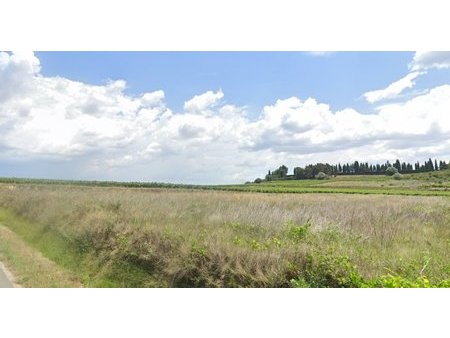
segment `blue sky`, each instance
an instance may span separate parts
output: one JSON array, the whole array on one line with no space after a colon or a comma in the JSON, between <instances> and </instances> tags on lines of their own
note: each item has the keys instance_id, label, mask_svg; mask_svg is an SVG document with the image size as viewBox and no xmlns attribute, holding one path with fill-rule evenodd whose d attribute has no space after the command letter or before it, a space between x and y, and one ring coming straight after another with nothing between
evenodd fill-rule
<instances>
[{"instance_id":1,"label":"blue sky","mask_svg":"<svg viewBox=\"0 0 450 338\"><path fill-rule=\"evenodd\" d=\"M253 114L259 114L262 107L279 99L293 96L317 98L320 102L328 102L333 109L342 109L350 106L370 110L369 106L360 97L362 93L377 88L381 88L401 77L408 71L408 64L412 59L414 52L342 52L319 55L301 52L39 52L35 55L40 59L44 76L61 76L76 80L99 85L103 84L109 79L126 79L128 86L126 92L134 94L161 89L165 91L167 104L176 110L181 110L186 99L203 92L222 89L226 94L227 100L238 105L247 105ZM438 82L438 75L434 80Z\"/></svg>"},{"instance_id":2,"label":"blue sky","mask_svg":"<svg viewBox=\"0 0 450 338\"><path fill-rule=\"evenodd\" d=\"M1 52L0 60L0 176L180 182L185 183L232 183L250 180L284 163L292 170L294 166L321 161L333 163L358 160L373 162L399 159L411 161L435 158L450 160L450 52L343 52L321 53L297 52L47 52L23 53Z\"/></svg>"}]
</instances>

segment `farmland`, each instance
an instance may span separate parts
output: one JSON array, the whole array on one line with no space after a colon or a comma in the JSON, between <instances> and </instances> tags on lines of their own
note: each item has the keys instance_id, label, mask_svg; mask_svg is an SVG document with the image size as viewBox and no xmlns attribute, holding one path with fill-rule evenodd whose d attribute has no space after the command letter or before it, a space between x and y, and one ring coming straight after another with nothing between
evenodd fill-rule
<instances>
[{"instance_id":1,"label":"farmland","mask_svg":"<svg viewBox=\"0 0 450 338\"><path fill-rule=\"evenodd\" d=\"M426 173L404 174L402 179L396 180L391 177L382 175L353 175L332 177L331 179L317 180L318 179L292 180L264 181L261 183L254 183L242 185L223 187L226 189L241 191L250 191L272 193L336 193L359 194L411 195L426 196L450 196L450 170L445 170Z\"/></svg>"},{"instance_id":2,"label":"farmland","mask_svg":"<svg viewBox=\"0 0 450 338\"><path fill-rule=\"evenodd\" d=\"M449 286L450 270L450 204L449 195L450 170L440 172L405 175L402 181L383 176L341 176L325 180L279 181L227 186L189 186L135 183L58 181L3 179L0 185L0 260L9 266L23 286L149 287L402 287ZM27 261L42 255L45 276L33 279L27 267Z\"/></svg>"},{"instance_id":3,"label":"farmland","mask_svg":"<svg viewBox=\"0 0 450 338\"><path fill-rule=\"evenodd\" d=\"M233 185L206 185L178 184L154 182L128 182L92 181L47 180L14 178L0 178L0 183L8 184L61 185L103 187L140 188L188 189L205 190L216 190L273 193L333 193L356 194L371 194L425 196L450 196L450 170L444 170L426 173L405 174L401 180L395 180L390 177L382 175L359 175L339 176L324 180L309 179L303 180L294 180L264 181L260 183L252 183Z\"/></svg>"}]
</instances>

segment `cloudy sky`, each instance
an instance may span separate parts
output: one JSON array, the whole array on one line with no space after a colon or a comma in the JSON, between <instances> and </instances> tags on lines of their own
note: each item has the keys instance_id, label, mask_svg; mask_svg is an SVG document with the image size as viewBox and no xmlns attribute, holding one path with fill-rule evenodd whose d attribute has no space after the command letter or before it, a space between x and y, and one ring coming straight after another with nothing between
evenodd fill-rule
<instances>
[{"instance_id":1,"label":"cloudy sky","mask_svg":"<svg viewBox=\"0 0 450 338\"><path fill-rule=\"evenodd\" d=\"M450 160L450 52L282 52L170 52L97 52L0 52L0 176L193 183L233 183L251 180L284 163L292 171L293 167L322 161L332 163L358 160L372 162L400 159L406 161L425 160L429 157Z\"/></svg>"}]
</instances>

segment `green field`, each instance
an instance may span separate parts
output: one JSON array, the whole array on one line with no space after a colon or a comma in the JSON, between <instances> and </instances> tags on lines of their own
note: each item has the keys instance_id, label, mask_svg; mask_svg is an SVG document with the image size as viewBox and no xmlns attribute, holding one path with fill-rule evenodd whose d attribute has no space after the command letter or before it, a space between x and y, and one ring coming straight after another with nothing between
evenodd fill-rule
<instances>
[{"instance_id":1,"label":"green field","mask_svg":"<svg viewBox=\"0 0 450 338\"><path fill-rule=\"evenodd\" d=\"M82 286L89 287L450 287L450 170L437 172L406 175L399 181L386 176L339 176L324 180L276 181L242 185L210 186L130 183L2 179L0 185L0 258L16 276L18 284L28 287Z\"/></svg>"},{"instance_id":2,"label":"green field","mask_svg":"<svg viewBox=\"0 0 450 338\"><path fill-rule=\"evenodd\" d=\"M450 196L450 170L446 170L426 173L405 174L401 180L396 180L389 176L379 175L362 175L342 176L332 177L328 179L320 180L315 179L301 180L282 180L248 184L242 185L226 186L220 187L227 190L260 192L273 193L327 193L370 194L401 195L432 196Z\"/></svg>"},{"instance_id":3,"label":"green field","mask_svg":"<svg viewBox=\"0 0 450 338\"><path fill-rule=\"evenodd\" d=\"M205 185L179 184L152 182L129 182L93 181L49 180L13 178L0 178L0 183L21 184L71 185L130 188L163 188L213 190L240 191L271 193L327 193L370 194L432 196L450 196L450 170L410 174L405 174L401 180L396 180L389 176L379 175L364 175L338 176L323 180L312 179L302 180L281 180L268 182L231 185Z\"/></svg>"}]
</instances>

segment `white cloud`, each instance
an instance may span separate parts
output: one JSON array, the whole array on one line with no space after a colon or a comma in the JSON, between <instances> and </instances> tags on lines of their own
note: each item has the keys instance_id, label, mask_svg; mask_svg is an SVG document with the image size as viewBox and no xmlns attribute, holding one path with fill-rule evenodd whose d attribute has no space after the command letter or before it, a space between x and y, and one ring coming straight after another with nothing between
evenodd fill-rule
<instances>
[{"instance_id":1,"label":"white cloud","mask_svg":"<svg viewBox=\"0 0 450 338\"><path fill-rule=\"evenodd\" d=\"M260 116L252 120L247 118L245 108L222 103L224 93L208 91L187 101L183 112L172 112L166 105L163 91L159 90L137 96L129 96L124 93L126 81L112 81L102 86L96 86L59 77L44 77L39 70L39 61L30 53L26 57L3 53L0 57L1 90L7 86L9 91L0 98L0 163L28 160L30 177L41 165L48 172L52 167L47 163L65 163L65 172L50 171L52 177L64 177L66 172L77 178L164 181L202 183L227 183L247 180L264 174L266 170L284 163L290 167L318 161L337 162L357 160L378 161L399 157L403 160L413 160L435 156L450 160L450 125L449 121L450 85L439 86L413 98L381 107L373 114L363 114L351 108L334 111L326 104L311 98L304 100L296 97L280 100L264 108Z\"/></svg>"},{"instance_id":2,"label":"white cloud","mask_svg":"<svg viewBox=\"0 0 450 338\"><path fill-rule=\"evenodd\" d=\"M33 78L40 70L40 63L33 53L28 53L20 52L11 54L3 52L0 52L0 102L8 100L12 96L18 96L25 95L28 90L32 87Z\"/></svg>"},{"instance_id":3,"label":"white cloud","mask_svg":"<svg viewBox=\"0 0 450 338\"><path fill-rule=\"evenodd\" d=\"M420 70L425 70L435 68L439 69L450 68L450 51L421 52L416 52L413 59L412 64L411 62L410 67L413 71Z\"/></svg>"},{"instance_id":4,"label":"white cloud","mask_svg":"<svg viewBox=\"0 0 450 338\"><path fill-rule=\"evenodd\" d=\"M363 94L364 98L370 103L374 103L386 99L394 98L404 91L406 89L412 88L415 84L415 81L418 76L425 74L425 72L414 71L408 74L399 80L391 84L387 87L385 89L370 91Z\"/></svg>"},{"instance_id":5,"label":"white cloud","mask_svg":"<svg viewBox=\"0 0 450 338\"><path fill-rule=\"evenodd\" d=\"M208 91L200 95L197 95L188 101L184 102L184 109L189 112L203 112L208 109L214 107L224 96L223 92L220 90L215 93L211 91Z\"/></svg>"},{"instance_id":6,"label":"white cloud","mask_svg":"<svg viewBox=\"0 0 450 338\"><path fill-rule=\"evenodd\" d=\"M164 91L160 90L153 92L144 94L141 99L143 104L149 106L157 106L162 104L165 97L165 95Z\"/></svg>"},{"instance_id":7,"label":"white cloud","mask_svg":"<svg viewBox=\"0 0 450 338\"><path fill-rule=\"evenodd\" d=\"M362 114L353 109L346 109L333 112L328 105L321 104L310 98L304 101L297 98L278 100L275 105L265 107L263 118L256 122L256 128L252 131L255 136L251 150L269 150L275 153L284 154L285 161L293 163L293 158L300 162L328 161L329 162L362 160L377 161L399 157L411 161L434 154L450 159L450 125L449 121L450 85L444 85L433 89L426 93L404 102L384 106L375 114Z\"/></svg>"}]
</instances>

